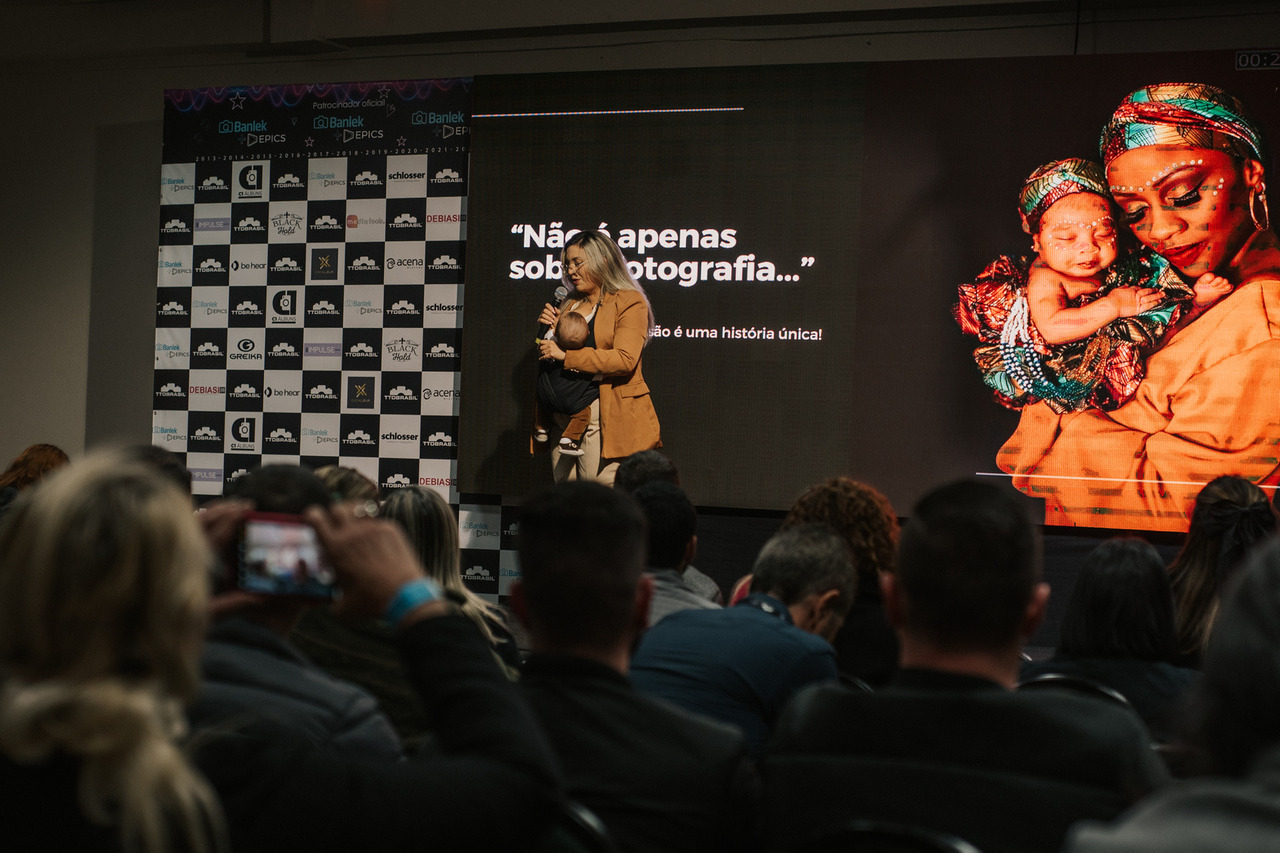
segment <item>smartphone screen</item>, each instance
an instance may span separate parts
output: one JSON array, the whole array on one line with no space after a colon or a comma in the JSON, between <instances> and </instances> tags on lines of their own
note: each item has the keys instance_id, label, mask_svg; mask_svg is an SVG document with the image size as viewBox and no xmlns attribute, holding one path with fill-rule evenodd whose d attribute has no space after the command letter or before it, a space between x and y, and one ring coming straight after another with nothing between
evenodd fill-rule
<instances>
[{"instance_id":1,"label":"smartphone screen","mask_svg":"<svg viewBox=\"0 0 1280 853\"><path fill-rule=\"evenodd\" d=\"M334 571L327 561L313 528L297 516L272 513L250 513L245 519L238 566L238 586L246 591L276 595L331 599L334 595Z\"/></svg>"}]
</instances>

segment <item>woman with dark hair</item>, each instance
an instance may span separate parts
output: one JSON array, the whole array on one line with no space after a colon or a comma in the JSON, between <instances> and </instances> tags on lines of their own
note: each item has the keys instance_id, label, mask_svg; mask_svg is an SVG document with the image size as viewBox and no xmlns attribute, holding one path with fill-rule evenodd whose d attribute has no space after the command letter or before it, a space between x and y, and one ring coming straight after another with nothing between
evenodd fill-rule
<instances>
[{"instance_id":1,"label":"woman with dark hair","mask_svg":"<svg viewBox=\"0 0 1280 853\"><path fill-rule=\"evenodd\" d=\"M1234 96L1207 84L1155 84L1131 93L1117 108L1102 133L1101 148L1110 192L1135 238L1168 261L1172 269L1188 283L1207 272L1224 277L1233 290L1198 317L1174 329L1147 361L1146 375L1129 401L1110 411L1089 410L1059 414L1042 402L1025 407L1017 430L996 459L1020 490L1046 501L1046 521L1052 524L1183 530L1198 487L1215 473L1229 471L1255 483L1275 484L1280 477L1275 450L1280 434L1276 410L1280 387L1280 243L1270 221L1265 179L1267 156L1260 130Z\"/></svg>"},{"instance_id":2,"label":"woman with dark hair","mask_svg":"<svg viewBox=\"0 0 1280 853\"><path fill-rule=\"evenodd\" d=\"M1221 591L1241 564L1252 546L1276 530L1276 516L1265 493L1257 486L1239 477L1223 476L1209 482L1197 496L1186 541L1168 570L1176 604L1176 652L1179 660L1196 667L1217 615Z\"/></svg>"},{"instance_id":3,"label":"woman with dark hair","mask_svg":"<svg viewBox=\"0 0 1280 853\"><path fill-rule=\"evenodd\" d=\"M660 427L641 368L641 357L655 319L645 290L630 273L620 249L608 235L595 230L581 231L566 241L561 257L564 283L572 289L561 308L545 305L537 321L548 327L555 327L562 311L575 311L587 320L590 332L586 346L567 351L550 338L537 341L540 358L560 362L564 370L599 378L599 399L592 403L591 421L578 444L581 455L562 454L557 443L551 442L553 474L557 482L569 479L592 479L611 486L619 461L635 452L661 447ZM568 423L568 415L555 415L561 429Z\"/></svg>"},{"instance_id":4,"label":"woman with dark hair","mask_svg":"<svg viewBox=\"0 0 1280 853\"><path fill-rule=\"evenodd\" d=\"M1245 853L1280 850L1280 730L1280 541L1272 540L1253 555L1224 601L1222 612L1205 651L1203 677L1190 695L1187 738L1196 749L1206 771L1216 777L1191 781L1152 796L1114 826L1080 824L1065 849L1082 853L1116 853L1158 851L1165 853L1217 850Z\"/></svg>"},{"instance_id":5,"label":"woman with dark hair","mask_svg":"<svg viewBox=\"0 0 1280 853\"><path fill-rule=\"evenodd\" d=\"M1181 700L1196 677L1195 671L1171 664L1174 653L1174 609L1169 580L1161 557L1152 545L1139 538L1116 538L1099 545L1085 559L1063 617L1058 647L1052 659L1023 665L1021 676L1024 681L1044 674L1057 674L1087 679L1118 691L1133 705L1157 741L1171 741Z\"/></svg>"}]
</instances>

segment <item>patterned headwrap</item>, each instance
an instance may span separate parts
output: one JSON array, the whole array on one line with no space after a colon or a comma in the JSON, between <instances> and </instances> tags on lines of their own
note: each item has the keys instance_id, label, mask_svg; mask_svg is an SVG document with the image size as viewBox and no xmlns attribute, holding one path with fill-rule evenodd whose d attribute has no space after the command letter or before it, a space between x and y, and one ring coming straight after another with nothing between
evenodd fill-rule
<instances>
[{"instance_id":1,"label":"patterned headwrap","mask_svg":"<svg viewBox=\"0 0 1280 853\"><path fill-rule=\"evenodd\" d=\"M1155 145L1168 145L1222 151L1242 160L1253 159L1264 163L1262 137L1255 123L1249 118L1238 100L1217 87L1206 84L1162 83L1145 87L1127 96L1117 108L1102 132L1100 140L1101 157L1106 164L1124 152L1140 147Z\"/></svg>"},{"instance_id":2,"label":"patterned headwrap","mask_svg":"<svg viewBox=\"0 0 1280 853\"><path fill-rule=\"evenodd\" d=\"M1046 164L1038 168L1028 177L1019 195L1019 207L1022 214L1024 230L1033 234L1038 231L1040 218L1055 202L1068 195L1081 192L1093 193L1109 200L1110 196L1104 172L1101 166L1095 162L1077 158L1070 158Z\"/></svg>"}]
</instances>

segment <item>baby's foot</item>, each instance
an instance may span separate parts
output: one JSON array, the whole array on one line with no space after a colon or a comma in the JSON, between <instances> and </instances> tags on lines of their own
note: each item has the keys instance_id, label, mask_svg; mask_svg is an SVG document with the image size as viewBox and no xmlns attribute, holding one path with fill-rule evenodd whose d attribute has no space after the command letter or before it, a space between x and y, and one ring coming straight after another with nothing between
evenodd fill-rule
<instances>
[{"instance_id":1,"label":"baby's foot","mask_svg":"<svg viewBox=\"0 0 1280 853\"><path fill-rule=\"evenodd\" d=\"M1197 279L1193 287L1193 305L1198 308L1206 308L1232 292L1232 285L1224 278L1212 273L1205 273Z\"/></svg>"}]
</instances>

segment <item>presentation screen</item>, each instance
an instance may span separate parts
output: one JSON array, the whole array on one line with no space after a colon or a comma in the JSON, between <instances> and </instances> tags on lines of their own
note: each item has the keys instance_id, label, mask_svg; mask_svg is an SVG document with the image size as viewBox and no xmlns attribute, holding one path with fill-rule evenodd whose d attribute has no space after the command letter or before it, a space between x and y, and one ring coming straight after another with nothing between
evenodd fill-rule
<instances>
[{"instance_id":1,"label":"presentation screen","mask_svg":"<svg viewBox=\"0 0 1280 853\"><path fill-rule=\"evenodd\" d=\"M551 479L548 457L530 453L537 358L534 341L539 310L561 283L560 247L576 230L600 228L617 241L653 306L656 321L641 360L664 444L693 500L701 506L780 510L818 479L844 474L875 485L904 516L923 492L948 479L978 476L1015 488L1048 524L1145 530L1182 530L1196 491L1215 475L1235 474L1273 486L1280 433L1278 258L1266 203L1267 142L1279 133L1274 76L1236 53L1035 58L494 77L475 81L458 470L460 491L518 498ZM1103 168L1099 135L1127 94L1149 90L1113 136L1110 173ZM1086 265L1055 271L1055 245L1108 243ZM1038 167L1066 160L1096 161L1050 169L1047 185L1027 183Z\"/></svg>"}]
</instances>

